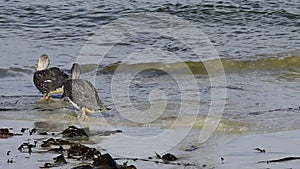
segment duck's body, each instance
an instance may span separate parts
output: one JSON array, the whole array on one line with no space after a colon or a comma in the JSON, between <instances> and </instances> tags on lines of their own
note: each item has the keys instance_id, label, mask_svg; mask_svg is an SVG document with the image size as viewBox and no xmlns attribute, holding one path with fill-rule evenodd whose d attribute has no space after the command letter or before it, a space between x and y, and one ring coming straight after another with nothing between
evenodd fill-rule
<instances>
[{"instance_id":1,"label":"duck's body","mask_svg":"<svg viewBox=\"0 0 300 169\"><path fill-rule=\"evenodd\" d=\"M47 102L49 99L49 94L56 93L62 93L62 87L65 81L69 76L66 74L60 69L56 67L53 67L48 69L49 61L49 59L47 55L44 54L40 57L37 70L34 74L33 77L33 81L38 90L42 93L45 94L45 98Z\"/></svg>"},{"instance_id":2,"label":"duck's body","mask_svg":"<svg viewBox=\"0 0 300 169\"><path fill-rule=\"evenodd\" d=\"M99 112L102 112L106 110L109 110L101 101L95 88L93 84L89 81L81 79L78 79L80 75L80 69L79 65L75 63L72 68L72 79L69 79L65 81L64 86L64 92L62 97L66 98L78 109L82 110L82 118L85 119L89 117L85 114L88 112L93 113Z\"/></svg>"},{"instance_id":3,"label":"duck's body","mask_svg":"<svg viewBox=\"0 0 300 169\"><path fill-rule=\"evenodd\" d=\"M53 67L51 68L39 71L36 71L34 74L33 80L35 85L41 93L46 94L60 90L62 87L64 82L67 77L68 79L68 75L63 72L63 71L56 67ZM60 94L63 91L61 90Z\"/></svg>"}]
</instances>

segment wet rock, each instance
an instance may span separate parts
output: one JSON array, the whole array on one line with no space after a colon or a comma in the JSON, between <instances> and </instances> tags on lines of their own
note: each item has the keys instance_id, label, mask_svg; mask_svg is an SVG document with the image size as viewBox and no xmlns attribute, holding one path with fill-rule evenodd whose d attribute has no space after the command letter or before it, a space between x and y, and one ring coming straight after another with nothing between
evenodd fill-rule
<instances>
[{"instance_id":1,"label":"wet rock","mask_svg":"<svg viewBox=\"0 0 300 169\"><path fill-rule=\"evenodd\" d=\"M121 166L117 164L113 158L108 154L105 154L95 159L94 160L92 164L82 164L71 168L74 169L138 169L133 165L127 166L127 162L122 165Z\"/></svg>"},{"instance_id":2,"label":"wet rock","mask_svg":"<svg viewBox=\"0 0 300 169\"><path fill-rule=\"evenodd\" d=\"M69 137L73 138L74 137L89 137L88 132L88 128L84 129L82 128L78 128L75 126L70 126L62 132L63 137Z\"/></svg>"},{"instance_id":3,"label":"wet rock","mask_svg":"<svg viewBox=\"0 0 300 169\"><path fill-rule=\"evenodd\" d=\"M0 128L0 138L8 138L14 136L14 134L10 132L8 128Z\"/></svg>"},{"instance_id":4,"label":"wet rock","mask_svg":"<svg viewBox=\"0 0 300 169\"><path fill-rule=\"evenodd\" d=\"M106 169L119 169L120 167L115 161L109 154L106 154L102 155L99 157L95 159L94 160L92 164L93 165L98 167L102 167L102 168L104 167Z\"/></svg>"},{"instance_id":5,"label":"wet rock","mask_svg":"<svg viewBox=\"0 0 300 169\"><path fill-rule=\"evenodd\" d=\"M93 133L89 133L89 129L87 128L79 128L75 126L70 126L62 132L63 137L80 139L84 139L89 138L90 135L105 136L109 136L117 133L121 133L123 131L119 130L105 131L98 131Z\"/></svg>"},{"instance_id":6,"label":"wet rock","mask_svg":"<svg viewBox=\"0 0 300 169\"><path fill-rule=\"evenodd\" d=\"M36 133L37 130L38 129L34 128L30 130L29 133L31 135L35 133Z\"/></svg>"},{"instance_id":7,"label":"wet rock","mask_svg":"<svg viewBox=\"0 0 300 169\"><path fill-rule=\"evenodd\" d=\"M23 133L27 130L29 130L29 128L22 128L21 131Z\"/></svg>"},{"instance_id":8,"label":"wet rock","mask_svg":"<svg viewBox=\"0 0 300 169\"><path fill-rule=\"evenodd\" d=\"M121 169L137 169L136 166L133 165L127 166L128 162L127 160L124 164L123 162L123 166L122 164Z\"/></svg>"},{"instance_id":9,"label":"wet rock","mask_svg":"<svg viewBox=\"0 0 300 169\"><path fill-rule=\"evenodd\" d=\"M101 156L101 155L100 151L99 151L94 148L90 148L86 146L79 144L74 144L68 149L67 154L68 152L68 157L71 158L77 158L81 159L90 160L88 159L92 160L100 156Z\"/></svg>"},{"instance_id":10,"label":"wet rock","mask_svg":"<svg viewBox=\"0 0 300 169\"><path fill-rule=\"evenodd\" d=\"M66 164L67 162L65 159L63 154L60 155L52 159L56 160L54 162L54 163L59 164Z\"/></svg>"},{"instance_id":11,"label":"wet rock","mask_svg":"<svg viewBox=\"0 0 300 169\"><path fill-rule=\"evenodd\" d=\"M58 167L63 165L67 163L67 162L64 157L62 153L61 155L59 155L56 157L52 159L55 160L54 163L43 163L45 164L41 167L38 168L49 168Z\"/></svg>"},{"instance_id":12,"label":"wet rock","mask_svg":"<svg viewBox=\"0 0 300 169\"><path fill-rule=\"evenodd\" d=\"M167 161L173 161L177 160L177 156L176 158L173 154L170 153L168 153L162 156L162 160Z\"/></svg>"},{"instance_id":13,"label":"wet rock","mask_svg":"<svg viewBox=\"0 0 300 169\"><path fill-rule=\"evenodd\" d=\"M170 161L174 161L177 160L177 157L174 155L170 153L165 154L162 156L161 156L157 153L156 152L156 157L160 159L161 159L166 162Z\"/></svg>"}]
</instances>

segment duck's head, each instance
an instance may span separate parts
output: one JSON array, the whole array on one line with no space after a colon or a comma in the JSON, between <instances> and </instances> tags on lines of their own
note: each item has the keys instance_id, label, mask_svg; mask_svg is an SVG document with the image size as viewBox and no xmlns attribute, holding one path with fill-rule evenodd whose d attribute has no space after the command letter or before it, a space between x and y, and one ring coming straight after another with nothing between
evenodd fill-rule
<instances>
[{"instance_id":1,"label":"duck's head","mask_svg":"<svg viewBox=\"0 0 300 169\"><path fill-rule=\"evenodd\" d=\"M49 58L48 55L44 54L40 56L38 64L37 71L43 70L47 69L48 66L50 61L49 62Z\"/></svg>"},{"instance_id":2,"label":"duck's head","mask_svg":"<svg viewBox=\"0 0 300 169\"><path fill-rule=\"evenodd\" d=\"M72 79L78 79L80 77L80 73L81 73L80 67L78 63L74 63L71 69L72 73Z\"/></svg>"}]
</instances>

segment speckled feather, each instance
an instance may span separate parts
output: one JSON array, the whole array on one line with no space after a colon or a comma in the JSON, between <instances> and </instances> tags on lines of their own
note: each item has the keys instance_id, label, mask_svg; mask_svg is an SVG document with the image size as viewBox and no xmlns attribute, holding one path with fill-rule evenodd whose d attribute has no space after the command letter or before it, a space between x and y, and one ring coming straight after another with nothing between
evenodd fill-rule
<instances>
[{"instance_id":1,"label":"speckled feather","mask_svg":"<svg viewBox=\"0 0 300 169\"><path fill-rule=\"evenodd\" d=\"M76 105L77 108L82 109L80 108L85 107L87 108L89 112L102 112L106 110L105 106L101 101L95 88L93 84L89 81L81 79L69 79L65 81L64 88L64 92L62 97L66 97L70 99L71 102Z\"/></svg>"},{"instance_id":2,"label":"speckled feather","mask_svg":"<svg viewBox=\"0 0 300 169\"><path fill-rule=\"evenodd\" d=\"M35 85L41 93L46 94L52 91L54 91L62 87L64 83L65 79L69 78L68 77L68 75L66 74L61 70L58 68L55 67L51 68L34 72L33 81Z\"/></svg>"}]
</instances>

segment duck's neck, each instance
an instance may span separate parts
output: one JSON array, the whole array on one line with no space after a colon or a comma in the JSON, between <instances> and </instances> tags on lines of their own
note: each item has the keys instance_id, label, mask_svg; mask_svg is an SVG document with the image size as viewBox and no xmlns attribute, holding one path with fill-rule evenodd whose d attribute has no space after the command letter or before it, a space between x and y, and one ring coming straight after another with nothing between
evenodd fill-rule
<instances>
[{"instance_id":1,"label":"duck's neck","mask_svg":"<svg viewBox=\"0 0 300 169\"><path fill-rule=\"evenodd\" d=\"M39 71L47 69L48 65L48 63L39 61L37 69L37 71Z\"/></svg>"},{"instance_id":2,"label":"duck's neck","mask_svg":"<svg viewBox=\"0 0 300 169\"><path fill-rule=\"evenodd\" d=\"M81 72L80 67L76 62L75 65L74 63L71 69L72 73L72 79L79 79L80 77Z\"/></svg>"},{"instance_id":3,"label":"duck's neck","mask_svg":"<svg viewBox=\"0 0 300 169\"><path fill-rule=\"evenodd\" d=\"M74 71L72 73L72 79L79 79L80 77L80 72Z\"/></svg>"}]
</instances>

